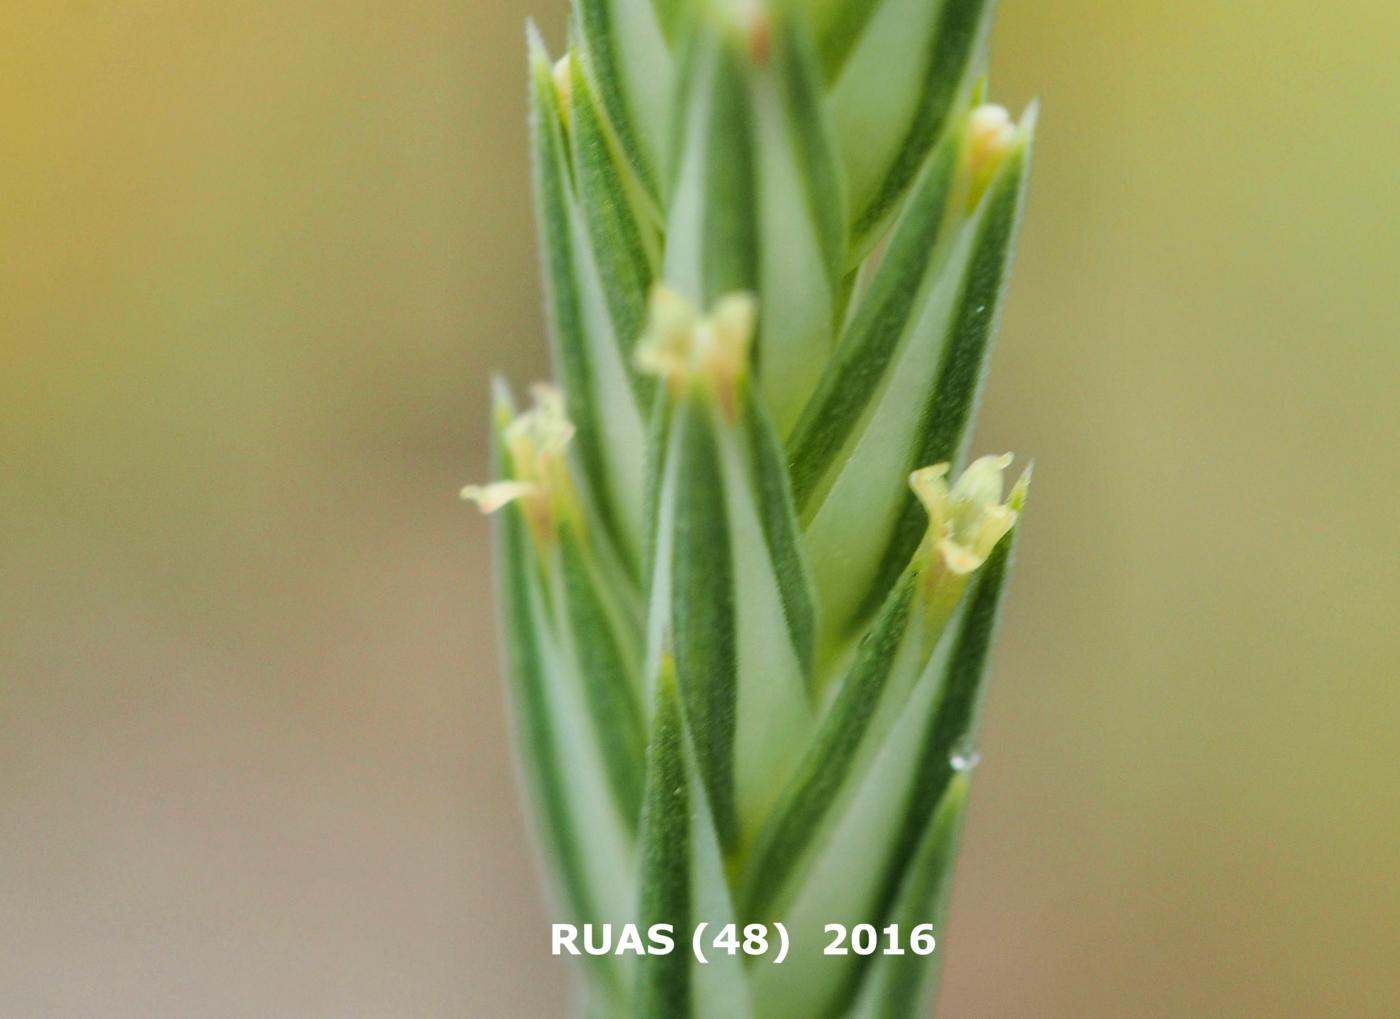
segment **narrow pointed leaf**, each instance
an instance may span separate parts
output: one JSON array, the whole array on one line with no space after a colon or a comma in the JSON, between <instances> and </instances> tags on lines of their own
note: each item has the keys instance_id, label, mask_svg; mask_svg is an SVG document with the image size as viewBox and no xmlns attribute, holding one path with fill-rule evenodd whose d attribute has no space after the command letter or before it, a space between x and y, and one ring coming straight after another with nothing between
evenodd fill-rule
<instances>
[{"instance_id":1,"label":"narrow pointed leaf","mask_svg":"<svg viewBox=\"0 0 1400 1019\"><path fill-rule=\"evenodd\" d=\"M576 11L588 59L596 75L604 108L642 189L655 201L659 199L661 153L657 141L668 137L674 67L666 33L674 29L675 11L659 10L652 0L578 0Z\"/></svg>"},{"instance_id":2,"label":"narrow pointed leaf","mask_svg":"<svg viewBox=\"0 0 1400 1019\"><path fill-rule=\"evenodd\" d=\"M673 952L640 958L633 1015L638 1019L747 1019L751 1013L742 960L711 952L704 966L694 959L689 941L692 932L704 922L712 936L735 919L703 784L695 768L671 658L663 654L656 683L656 704L647 756L647 786L642 827L640 921L645 929L656 923L671 925L676 940Z\"/></svg>"},{"instance_id":3,"label":"narrow pointed leaf","mask_svg":"<svg viewBox=\"0 0 1400 1019\"><path fill-rule=\"evenodd\" d=\"M924 516L905 482L912 469L941 461L960 466L984 375L1022 204L1027 152L1024 140L1011 152L971 220L950 239L947 256L924 263L909 257L898 236L828 375L794 436L794 489L817 588L822 599L827 640L839 643L873 613L903 568L924 530ZM907 223L912 245L925 223ZM941 178L932 171L926 181L934 189Z\"/></svg>"},{"instance_id":4,"label":"narrow pointed leaf","mask_svg":"<svg viewBox=\"0 0 1400 1019\"><path fill-rule=\"evenodd\" d=\"M576 449L600 514L610 533L618 534L618 524L606 481L607 470L596 407L592 397L593 367L589 360L582 302L575 273L575 257L568 164L562 118L548 60L537 38L531 37L532 105L536 207L543 259L548 315L554 355L569 415L578 431Z\"/></svg>"},{"instance_id":5,"label":"narrow pointed leaf","mask_svg":"<svg viewBox=\"0 0 1400 1019\"><path fill-rule=\"evenodd\" d=\"M752 289L765 294L754 357L767 406L781 435L791 429L833 346L834 326L843 292L846 243L840 172L815 55L802 17L782 5L751 12L752 23L731 24L720 14L711 15L693 41L687 67L685 116L679 143L684 154L667 232L665 280L702 306L729 292Z\"/></svg>"},{"instance_id":6,"label":"narrow pointed leaf","mask_svg":"<svg viewBox=\"0 0 1400 1019\"><path fill-rule=\"evenodd\" d=\"M822 368L834 345L834 324L842 292L846 250L845 213L832 133L820 89L820 72L802 21L780 7L771 13L770 40L760 59L750 56L745 67L753 118L757 212L758 286L764 297L756 361L765 400L781 434L789 431L820 377Z\"/></svg>"},{"instance_id":7,"label":"narrow pointed leaf","mask_svg":"<svg viewBox=\"0 0 1400 1019\"><path fill-rule=\"evenodd\" d=\"M1023 147L1010 160L989 196L985 216L967 270L939 362L934 389L923 404L918 433L922 439L909 461L910 465L949 462L959 469L966 457L974 416L982 393L1024 198L1028 151ZM904 491L897 522L872 586L858 612L867 613L882 587L888 585L923 532L923 512L914 498Z\"/></svg>"},{"instance_id":8,"label":"narrow pointed leaf","mask_svg":"<svg viewBox=\"0 0 1400 1019\"><path fill-rule=\"evenodd\" d=\"M755 166L752 132L753 113L744 74L744 58L726 33L712 25L696 35L687 64L679 142L678 177L668 216L664 279L700 307L709 307L720 295L757 289L759 275Z\"/></svg>"},{"instance_id":9,"label":"narrow pointed leaf","mask_svg":"<svg viewBox=\"0 0 1400 1019\"><path fill-rule=\"evenodd\" d=\"M993 5L991 0L884 0L867 13L861 3L848 15L860 22L860 36L845 56L830 97L848 180L853 236L857 255L867 250L898 205L949 122L951 113L967 98L978 71ZM916 74L890 74L890 67L917 67ZM828 35L828 60L837 59Z\"/></svg>"},{"instance_id":10,"label":"narrow pointed leaf","mask_svg":"<svg viewBox=\"0 0 1400 1019\"><path fill-rule=\"evenodd\" d=\"M655 276L645 234L622 164L581 61L571 60L571 105L570 120L574 176L577 186L577 200L610 318L611 332L617 344L639 407L650 408L653 380L636 371L631 354L645 327L647 299Z\"/></svg>"},{"instance_id":11,"label":"narrow pointed leaf","mask_svg":"<svg viewBox=\"0 0 1400 1019\"><path fill-rule=\"evenodd\" d=\"M985 690L983 682L990 650L999 623L1019 528L1014 528L999 543L977 577L964 606L935 688L936 696L921 728L918 755L903 764L904 772L909 775L901 808L880 869L873 900L865 907L869 922L881 925L893 922L901 894L912 898L908 908L918 905L917 896L951 886L952 872L932 874L920 869L931 861L919 858L921 853L938 853L927 845L940 839L929 835L930 827L939 825L938 806L954 783L963 776L953 758L973 756ZM854 969L838 1000L843 1010L857 991L860 972ZM918 1005L920 985L908 986L909 974L903 974L905 1002L911 993ZM1016 511L1023 509L1025 482L1011 498ZM950 853L943 861L950 868L954 859ZM941 919L929 916L928 923ZM894 1016L914 1013L892 1012Z\"/></svg>"},{"instance_id":12,"label":"narrow pointed leaf","mask_svg":"<svg viewBox=\"0 0 1400 1019\"><path fill-rule=\"evenodd\" d=\"M825 924L878 924L881 915L874 910L884 873L883 863L897 834L912 780L910 764L919 758L920 745L958 624L956 616L927 666L919 672L911 643L902 640L892 669L895 678L883 695L856 752L848 757L830 806L820 811L806 843L795 844L796 864L763 919L783 921L792 933L792 952L779 974L756 968L752 973L755 1000L771 1000L781 994L795 1016L842 1016L838 1003L848 1000L862 969L858 957L825 956Z\"/></svg>"},{"instance_id":13,"label":"narrow pointed leaf","mask_svg":"<svg viewBox=\"0 0 1400 1019\"><path fill-rule=\"evenodd\" d=\"M656 687L656 704L646 762L647 780L640 846L641 885L640 918L643 925L668 924L683 937L692 928L691 849L692 812L681 711L673 668L665 661ZM673 952L642 957L639 967L635 1016L641 1017L666 1015L685 1019L692 1014L691 955L683 941Z\"/></svg>"},{"instance_id":14,"label":"narrow pointed leaf","mask_svg":"<svg viewBox=\"0 0 1400 1019\"><path fill-rule=\"evenodd\" d=\"M852 322L790 441L794 498L801 512L823 493L821 482L829 481L834 463L865 420L869 408L888 379L891 364L911 325L918 302L928 293L930 272L949 218L949 199L954 187L960 137L950 137L939 147L910 202Z\"/></svg>"},{"instance_id":15,"label":"narrow pointed leaf","mask_svg":"<svg viewBox=\"0 0 1400 1019\"><path fill-rule=\"evenodd\" d=\"M735 803L745 842L765 817L796 764L813 725L810 695L814 686L808 668L812 662L815 619L810 583L782 473L770 474L776 458L776 440L757 403L743 395L736 423L717 429L730 530L734 593L736 650ZM756 487L753 479L762 469L767 483Z\"/></svg>"},{"instance_id":16,"label":"narrow pointed leaf","mask_svg":"<svg viewBox=\"0 0 1400 1019\"><path fill-rule=\"evenodd\" d=\"M689 407L673 441L677 464L671 575L672 636L681 697L695 744L698 769L704 778L721 845L730 848L738 838L738 823L734 792L734 742L736 722L737 646L732 555L719 452L712 430L706 426L704 407Z\"/></svg>"},{"instance_id":17,"label":"narrow pointed leaf","mask_svg":"<svg viewBox=\"0 0 1400 1019\"><path fill-rule=\"evenodd\" d=\"M896 896L915 867L915 858L939 802L954 775L952 753L975 733L975 719L983 672L1004 593L1015 529L1001 541L975 578L971 591L951 620L917 681L900 696L885 694L878 709L882 716L869 723L872 751L844 780L856 787L839 796L813 831L811 847L797 846L797 853L811 852L814 859L802 865L795 895L784 896L764 917L782 919L794 933L793 952L782 980L792 982L793 1015L845 1015L859 987L866 963L860 956L834 957L822 955L822 943L816 935L826 923L887 925ZM755 994L760 1000L773 993L777 976L755 971ZM1013 495L1013 505L1019 509L1021 495Z\"/></svg>"},{"instance_id":18,"label":"narrow pointed leaf","mask_svg":"<svg viewBox=\"0 0 1400 1019\"><path fill-rule=\"evenodd\" d=\"M816 632L815 596L801 541L788 478L784 452L772 424L751 391L746 391L743 409L747 443L750 459L749 485L753 494L790 638L805 677L812 679Z\"/></svg>"},{"instance_id":19,"label":"narrow pointed leaf","mask_svg":"<svg viewBox=\"0 0 1400 1019\"><path fill-rule=\"evenodd\" d=\"M632 651L640 641L610 602L579 538L566 526L559 531L562 614L568 617L568 639L584 689L584 698L620 815L625 823L634 827L639 816L643 778L643 761L646 738L639 700L638 662Z\"/></svg>"},{"instance_id":20,"label":"narrow pointed leaf","mask_svg":"<svg viewBox=\"0 0 1400 1019\"><path fill-rule=\"evenodd\" d=\"M569 756L567 741L561 737L562 720L553 675L558 657L549 648L546 596L528 529L519 507L509 504L494 520L495 559L499 565L497 603L500 607L506 674L510 683L517 744L523 764L523 775L535 808L536 831L559 895L562 914L573 923L601 922L626 916L628 903L619 897L618 877L625 872L625 856L605 862L601 876L593 849L596 824L608 824L606 812L579 825L578 805L589 806L580 789L578 762ZM605 997L618 993L620 974L612 959L591 957L587 963ZM495 446L498 477L507 477L508 456L497 437ZM601 845L614 842L604 835ZM498 419L510 412L504 407Z\"/></svg>"},{"instance_id":21,"label":"narrow pointed leaf","mask_svg":"<svg viewBox=\"0 0 1400 1019\"><path fill-rule=\"evenodd\" d=\"M546 859L555 867L566 914L584 921L598 915L581 865L585 855L568 816L566 785L546 701L545 657L540 650L532 595L531 558L524 521L517 507L507 507L495 521L497 557L502 566L498 579L507 672L512 687L516 729L533 802L538 807L540 836L547 846Z\"/></svg>"},{"instance_id":22,"label":"narrow pointed leaf","mask_svg":"<svg viewBox=\"0 0 1400 1019\"><path fill-rule=\"evenodd\" d=\"M966 775L956 775L947 787L906 871L904 882L886 921L896 926L905 938L922 925L931 925L938 942L932 958L907 951L902 955L881 955L870 963L851 1019L920 1019L931 1014L937 990L937 978L946 949L945 934L954 867L966 809L969 781Z\"/></svg>"},{"instance_id":23,"label":"narrow pointed leaf","mask_svg":"<svg viewBox=\"0 0 1400 1019\"><path fill-rule=\"evenodd\" d=\"M568 141L550 64L537 39L532 39L532 131L535 148L535 191L554 359L569 415L577 430L575 451L584 475L591 509L630 570L638 570L644 426L631 379L632 368L613 326L598 264L589 245L575 196Z\"/></svg>"},{"instance_id":24,"label":"narrow pointed leaf","mask_svg":"<svg viewBox=\"0 0 1400 1019\"><path fill-rule=\"evenodd\" d=\"M755 471L772 469L777 440L746 396L732 424L703 396L694 393L677 409L670 442L671 468L663 497L673 508L661 517L668 532L669 618L682 699L722 846L734 852L742 836L769 807L794 763L811 723L806 664L810 662L814 612L790 505L779 474L754 487Z\"/></svg>"},{"instance_id":25,"label":"narrow pointed leaf","mask_svg":"<svg viewBox=\"0 0 1400 1019\"><path fill-rule=\"evenodd\" d=\"M815 837L856 770L857 759L887 683L899 668L901 650L906 647L907 626L915 599L916 576L911 572L896 586L869 635L859 649L851 669L798 771L775 811L773 819L755 849L749 868L745 908L756 917L768 917L815 846Z\"/></svg>"},{"instance_id":26,"label":"narrow pointed leaf","mask_svg":"<svg viewBox=\"0 0 1400 1019\"><path fill-rule=\"evenodd\" d=\"M953 759L956 753L968 754L976 739L985 690L982 682L1001 613L1019 527L1011 530L1000 542L980 572L967 601L941 682L937 709L929 719L899 833L886 866L877 914L884 915L897 891L932 811L957 771ZM1025 486L1014 500L1016 510L1021 510Z\"/></svg>"}]
</instances>

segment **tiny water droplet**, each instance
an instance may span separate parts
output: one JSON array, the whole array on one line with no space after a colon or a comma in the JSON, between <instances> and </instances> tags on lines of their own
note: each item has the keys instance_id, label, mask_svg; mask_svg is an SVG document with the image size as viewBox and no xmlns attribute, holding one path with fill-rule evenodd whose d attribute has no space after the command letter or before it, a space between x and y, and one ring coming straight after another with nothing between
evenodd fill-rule
<instances>
[{"instance_id":1,"label":"tiny water droplet","mask_svg":"<svg viewBox=\"0 0 1400 1019\"><path fill-rule=\"evenodd\" d=\"M980 755L973 745L971 739L962 739L955 744L950 754L950 765L957 772L969 772L980 763Z\"/></svg>"}]
</instances>

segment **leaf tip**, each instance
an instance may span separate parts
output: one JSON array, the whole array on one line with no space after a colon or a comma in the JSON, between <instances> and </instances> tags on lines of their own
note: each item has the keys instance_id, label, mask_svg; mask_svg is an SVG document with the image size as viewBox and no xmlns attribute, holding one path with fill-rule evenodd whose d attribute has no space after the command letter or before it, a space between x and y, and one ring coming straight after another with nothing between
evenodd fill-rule
<instances>
[{"instance_id":1,"label":"leaf tip","mask_svg":"<svg viewBox=\"0 0 1400 1019\"><path fill-rule=\"evenodd\" d=\"M648 329L637 345L634 357L638 369L666 380L676 391L695 381L709 386L731 421L736 408L738 386L747 369L750 350L757 326L757 299L752 293L736 292L719 297L707 315L703 314L681 293L662 284L653 289Z\"/></svg>"},{"instance_id":2,"label":"leaf tip","mask_svg":"<svg viewBox=\"0 0 1400 1019\"><path fill-rule=\"evenodd\" d=\"M491 420L495 431L502 432L516 414L516 408L508 381L502 373L492 372L490 379Z\"/></svg>"},{"instance_id":3,"label":"leaf tip","mask_svg":"<svg viewBox=\"0 0 1400 1019\"><path fill-rule=\"evenodd\" d=\"M548 54L541 30L533 17L526 17L525 22L525 29L527 50L531 59L539 59L548 60Z\"/></svg>"},{"instance_id":4,"label":"leaf tip","mask_svg":"<svg viewBox=\"0 0 1400 1019\"><path fill-rule=\"evenodd\" d=\"M1034 468L1034 461L1031 460L1014 485L1007 499L1007 504L1018 516L1022 513L1025 502L1028 495Z\"/></svg>"},{"instance_id":5,"label":"leaf tip","mask_svg":"<svg viewBox=\"0 0 1400 1019\"><path fill-rule=\"evenodd\" d=\"M1018 131L1027 143L1033 138L1038 120L1040 109L1040 100L1037 96L1029 102L1023 111L1020 119Z\"/></svg>"}]
</instances>

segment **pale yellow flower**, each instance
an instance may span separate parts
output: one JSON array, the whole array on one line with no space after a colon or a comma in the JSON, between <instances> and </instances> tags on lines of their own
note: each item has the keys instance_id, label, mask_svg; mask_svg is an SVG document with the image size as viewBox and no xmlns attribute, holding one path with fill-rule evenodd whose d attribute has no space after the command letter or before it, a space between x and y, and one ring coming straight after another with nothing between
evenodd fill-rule
<instances>
[{"instance_id":1,"label":"pale yellow flower","mask_svg":"<svg viewBox=\"0 0 1400 1019\"><path fill-rule=\"evenodd\" d=\"M983 564L997 543L1015 524L1018 513L1003 501L1003 474L1014 458L1009 454L981 457L967 467L950 489L946 480L951 465L944 463L920 469L911 475L909 483L929 514L931 540L948 571L959 576L970 574Z\"/></svg>"}]
</instances>

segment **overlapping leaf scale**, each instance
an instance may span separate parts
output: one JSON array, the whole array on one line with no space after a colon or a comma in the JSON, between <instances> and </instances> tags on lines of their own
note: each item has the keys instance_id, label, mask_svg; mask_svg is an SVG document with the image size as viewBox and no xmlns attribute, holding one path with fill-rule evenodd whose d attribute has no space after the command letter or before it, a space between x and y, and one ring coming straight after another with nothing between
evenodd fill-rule
<instances>
[{"instance_id":1,"label":"overlapping leaf scale","mask_svg":"<svg viewBox=\"0 0 1400 1019\"><path fill-rule=\"evenodd\" d=\"M649 635L651 669L655 669L663 647L673 650L682 705L721 845L727 854L735 854L768 810L810 735L812 712L809 698L814 609L791 506L781 474L772 475L779 449L761 407L744 386L730 417L705 390L691 389L677 401L665 430L657 497L658 522Z\"/></svg>"},{"instance_id":2,"label":"overlapping leaf scale","mask_svg":"<svg viewBox=\"0 0 1400 1019\"><path fill-rule=\"evenodd\" d=\"M574 459L588 500L583 534L564 526L543 555L514 505L497 518L501 597L518 732L543 840L569 919L675 923L682 938L700 920L784 919L796 940L784 967L728 961L697 968L686 949L629 963L593 959L600 1015L910 1017L926 1013L935 979L927 958L821 957L824 923L938 922L940 933L968 779L949 764L953 747L975 732L982 677L1015 531L1002 540L935 645L918 625L917 576L904 571L926 524L904 481L912 467L963 458L1021 205L1031 121L969 215L962 124L981 65L991 0L810 0L754 5L663 0L577 0L575 25L581 51L557 78L537 41L532 48L536 190L556 366L577 431ZM658 263L661 279L704 308L736 290L759 294L761 319L751 378L728 408L697 387L674 399L635 373L631 355ZM893 233L833 355L832 340L854 267L894 223ZM645 640L632 599L636 573L647 581ZM842 665L825 713L818 676Z\"/></svg>"},{"instance_id":3,"label":"overlapping leaf scale","mask_svg":"<svg viewBox=\"0 0 1400 1019\"><path fill-rule=\"evenodd\" d=\"M784 907L798 889L827 821L838 813L871 763L873 753L902 710L911 685L921 671L918 632L918 575L912 570L901 579L860 648L832 706L827 711L800 766L761 833L747 865L743 905L755 917L771 917Z\"/></svg>"},{"instance_id":4,"label":"overlapping leaf scale","mask_svg":"<svg viewBox=\"0 0 1400 1019\"><path fill-rule=\"evenodd\" d=\"M640 212L635 187L614 142L614 135L581 60L569 55L569 125L576 198L597 273L593 282L602 292L608 314L610 335L622 356L623 367L639 407L650 408L654 386L651 378L637 371L631 354L646 325L646 301L655 277L655 264L659 259L660 240Z\"/></svg>"},{"instance_id":5,"label":"overlapping leaf scale","mask_svg":"<svg viewBox=\"0 0 1400 1019\"><path fill-rule=\"evenodd\" d=\"M952 876L949 867L929 871L947 849L950 819L937 811L957 773L951 758L974 737L987 655L1001 607L1015 528L999 542L922 668L908 632L893 633L912 616L908 577L895 589L867 644L874 647L858 659L847 678L853 697L837 700L823 724L824 736L850 726L849 747L813 750L773 824L796 834L782 848L782 858L757 856L750 886L756 917L785 922L792 933L792 953L780 971L752 968L754 1001L766 1004L765 1019L846 1016L867 978L901 986L897 1000L921 1003L927 999L929 959L911 956L899 972L868 974L864 956L824 956L823 927L829 923L884 925L898 920L937 923L939 900ZM920 1015L917 1011L880 1011L875 1015ZM1011 502L1019 510L1025 493L1022 486ZM760 884L776 878L775 891ZM821 796L803 795L817 786ZM861 706L862 695L876 703Z\"/></svg>"},{"instance_id":6,"label":"overlapping leaf scale","mask_svg":"<svg viewBox=\"0 0 1400 1019\"><path fill-rule=\"evenodd\" d=\"M664 279L702 307L733 291L752 291L763 295L754 359L762 394L780 434L788 432L815 385L833 346L834 322L840 313L846 245L841 179L815 53L804 19L782 4L746 22L713 15L697 29L687 66L675 198L669 212Z\"/></svg>"},{"instance_id":7,"label":"overlapping leaf scale","mask_svg":"<svg viewBox=\"0 0 1400 1019\"><path fill-rule=\"evenodd\" d=\"M861 258L878 239L957 110L965 106L982 69L994 3L990 0L854 0L831 6L825 16L819 43L830 84L830 106L848 186L854 257ZM914 69L913 73L891 73L891 68Z\"/></svg>"},{"instance_id":8,"label":"overlapping leaf scale","mask_svg":"<svg viewBox=\"0 0 1400 1019\"><path fill-rule=\"evenodd\" d=\"M642 723L628 673L627 649L638 642L607 604L588 567L560 561L576 557L556 548L549 558L542 557L519 505L511 503L495 515L494 530L506 669L512 690L516 736L536 811L535 823L566 916L574 922L626 922L634 915L633 858L642 771ZM497 476L508 480L514 474L500 435L513 413L503 402L495 413ZM589 963L605 992L620 991L621 974L615 960L604 958Z\"/></svg>"},{"instance_id":9,"label":"overlapping leaf scale","mask_svg":"<svg viewBox=\"0 0 1400 1019\"><path fill-rule=\"evenodd\" d=\"M667 216L663 279L701 309L711 307L720 296L736 292L757 292L759 280L758 249L758 201L753 132L754 113L745 75L746 54L726 26L706 20L689 40L675 138L675 185Z\"/></svg>"},{"instance_id":10,"label":"overlapping leaf scale","mask_svg":"<svg viewBox=\"0 0 1400 1019\"><path fill-rule=\"evenodd\" d=\"M536 36L531 35L532 127L535 150L535 192L554 360L569 415L577 430L575 447L592 510L622 560L635 575L641 559L642 497L646 437L643 404L649 393L649 382L637 376L630 356L638 332L636 310L651 281L641 227L635 219L626 182L616 163L606 127L598 115L589 83L575 64L569 71L574 139L570 138L550 62Z\"/></svg>"},{"instance_id":11,"label":"overlapping leaf scale","mask_svg":"<svg viewBox=\"0 0 1400 1019\"><path fill-rule=\"evenodd\" d=\"M660 204L665 155L664 142L671 134L675 64L669 41L675 36L683 5L675 0L579 0L575 6L576 25L588 60L595 72L603 105L621 146L641 187L654 204Z\"/></svg>"},{"instance_id":12,"label":"overlapping leaf scale","mask_svg":"<svg viewBox=\"0 0 1400 1019\"><path fill-rule=\"evenodd\" d=\"M789 441L794 494L823 614L825 647L838 649L876 611L923 534L925 516L904 481L916 467L945 461L960 467L982 383L1022 205L1031 131L1029 118L971 216L964 220L959 210L967 199L967 175L961 172L962 132L951 133L931 159L829 367Z\"/></svg>"},{"instance_id":13,"label":"overlapping leaf scale","mask_svg":"<svg viewBox=\"0 0 1400 1019\"><path fill-rule=\"evenodd\" d=\"M948 896L952 883L957 844L985 696L985 671L999 625L1019 529L1014 527L1001 541L983 568L965 603L964 614L940 686L936 711L929 717L898 832L882 873L875 912L885 924L933 923L939 932L945 929ZM931 965L914 957L883 957L868 963L858 1016L906 1019L927 1015L935 996L939 954ZM1012 509L1022 514L1029 484L1029 474L1025 475L1008 501Z\"/></svg>"},{"instance_id":14,"label":"overlapping leaf scale","mask_svg":"<svg viewBox=\"0 0 1400 1019\"><path fill-rule=\"evenodd\" d=\"M644 747L646 742L645 722L640 706L640 627L616 605L583 540L567 526L560 526L557 545L551 550L550 577L559 635L572 672L579 682L595 742L600 750L615 804L623 824L634 831L641 804Z\"/></svg>"},{"instance_id":15,"label":"overlapping leaf scale","mask_svg":"<svg viewBox=\"0 0 1400 1019\"><path fill-rule=\"evenodd\" d=\"M969 776L959 774L949 783L908 867L899 897L885 919L906 935L922 925L930 925L938 938L944 937L954 869L969 788ZM904 956L881 956L868 963L850 1019L921 1019L932 1014L943 953L936 948L933 958L923 958L907 951Z\"/></svg>"},{"instance_id":16,"label":"overlapping leaf scale","mask_svg":"<svg viewBox=\"0 0 1400 1019\"><path fill-rule=\"evenodd\" d=\"M742 960L714 951L703 966L692 956L689 935L703 922L712 933L736 921L705 786L694 763L695 756L685 724L673 659L667 653L659 662L651 738L647 753L647 787L642 822L640 924L671 924L677 940L672 953L646 956L639 960L633 1014L637 1016L666 1016L681 1019L746 1019L752 1014Z\"/></svg>"},{"instance_id":17,"label":"overlapping leaf scale","mask_svg":"<svg viewBox=\"0 0 1400 1019\"><path fill-rule=\"evenodd\" d=\"M779 11L774 14L765 59L748 67L754 120L759 220L759 285L763 300L757 363L763 396L781 434L789 431L820 377L821 368L833 349L834 323L840 312L846 242L842 181L822 96L819 67L803 21Z\"/></svg>"}]
</instances>

